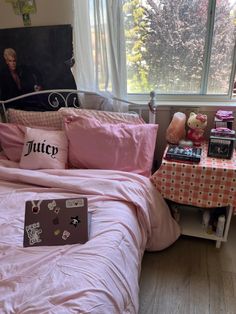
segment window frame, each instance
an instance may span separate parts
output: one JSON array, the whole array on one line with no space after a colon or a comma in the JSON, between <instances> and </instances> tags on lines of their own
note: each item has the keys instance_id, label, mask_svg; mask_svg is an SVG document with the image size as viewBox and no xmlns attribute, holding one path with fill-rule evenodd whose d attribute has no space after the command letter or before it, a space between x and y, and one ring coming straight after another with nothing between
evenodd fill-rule
<instances>
[{"instance_id":1,"label":"window frame","mask_svg":"<svg viewBox=\"0 0 236 314\"><path fill-rule=\"evenodd\" d=\"M207 90L209 70L210 68L211 50L212 46L214 30L214 26L216 7L216 0L208 0L208 8L206 37L205 41L206 43L206 47L204 53L204 58L203 77L201 83L200 94L160 94L156 93L156 100L160 102L164 105L166 103L178 102L191 103L206 103L214 103L215 106L217 103L228 106L236 106L236 94L234 99L233 92L233 87L235 79L236 69L236 39L234 45L232 63L228 89L228 94L206 94ZM127 99L131 101L143 103L150 99L150 95L145 93L127 93Z\"/></svg>"}]
</instances>

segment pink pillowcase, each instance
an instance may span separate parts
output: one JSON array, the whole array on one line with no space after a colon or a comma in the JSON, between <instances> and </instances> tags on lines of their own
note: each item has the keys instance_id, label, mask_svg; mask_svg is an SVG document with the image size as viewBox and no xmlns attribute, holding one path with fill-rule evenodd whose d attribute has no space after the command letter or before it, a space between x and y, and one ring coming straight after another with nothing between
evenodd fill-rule
<instances>
[{"instance_id":1,"label":"pink pillowcase","mask_svg":"<svg viewBox=\"0 0 236 314\"><path fill-rule=\"evenodd\" d=\"M117 112L101 111L95 110L91 110L72 108L60 108L59 111L63 118L64 117L72 116L76 117L80 116L88 118L95 118L100 121L104 123L108 123L117 124L121 123L136 124L145 124L145 122L139 115L127 113Z\"/></svg>"},{"instance_id":2,"label":"pink pillowcase","mask_svg":"<svg viewBox=\"0 0 236 314\"><path fill-rule=\"evenodd\" d=\"M23 147L26 128L25 126L12 124L10 123L0 123L0 141L1 147L3 151L7 157L9 159L12 161L19 162L21 157Z\"/></svg>"},{"instance_id":3,"label":"pink pillowcase","mask_svg":"<svg viewBox=\"0 0 236 314\"><path fill-rule=\"evenodd\" d=\"M77 168L104 169L111 169L137 173L148 177L151 173L153 158L155 148L158 125L150 124L144 124L134 125L122 123L118 124L103 123L94 118L76 117L69 117L64 120L65 129L69 142L69 161L71 165Z\"/></svg>"},{"instance_id":4,"label":"pink pillowcase","mask_svg":"<svg viewBox=\"0 0 236 314\"><path fill-rule=\"evenodd\" d=\"M21 168L30 169L65 169L67 161L68 147L68 143L67 138L64 131L55 131L44 130L40 129L26 128L23 151L21 156L20 165Z\"/></svg>"},{"instance_id":5,"label":"pink pillowcase","mask_svg":"<svg viewBox=\"0 0 236 314\"><path fill-rule=\"evenodd\" d=\"M49 127L60 130L62 129L62 117L59 111L49 111L43 112L31 111L27 111L9 108L7 112L8 117L8 121L11 123L23 125L29 127Z\"/></svg>"}]
</instances>

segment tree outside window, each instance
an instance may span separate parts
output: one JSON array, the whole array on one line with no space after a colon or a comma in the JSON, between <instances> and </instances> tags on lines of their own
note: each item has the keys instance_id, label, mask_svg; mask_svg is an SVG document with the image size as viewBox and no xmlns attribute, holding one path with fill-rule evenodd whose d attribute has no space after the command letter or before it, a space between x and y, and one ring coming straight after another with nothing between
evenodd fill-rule
<instances>
[{"instance_id":1,"label":"tree outside window","mask_svg":"<svg viewBox=\"0 0 236 314\"><path fill-rule=\"evenodd\" d=\"M123 6L125 27L127 74L127 87L128 93L140 94L147 93L153 90L160 94L219 95L228 95L233 88L235 37L236 13L236 0L231 0L125 0Z\"/></svg>"}]
</instances>

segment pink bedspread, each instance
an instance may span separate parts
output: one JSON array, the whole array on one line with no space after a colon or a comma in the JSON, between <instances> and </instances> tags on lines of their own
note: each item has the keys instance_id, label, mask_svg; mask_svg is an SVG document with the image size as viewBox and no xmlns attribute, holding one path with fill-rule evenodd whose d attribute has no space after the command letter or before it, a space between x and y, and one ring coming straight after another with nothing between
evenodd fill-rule
<instances>
[{"instance_id":1,"label":"pink bedspread","mask_svg":"<svg viewBox=\"0 0 236 314\"><path fill-rule=\"evenodd\" d=\"M145 249L152 250L161 250L172 244L179 236L179 228L171 217L164 201L147 178L137 175L118 171L86 170L63 170L33 171L14 168L16 164L1 160L0 165L0 313L36 314L49 313L61 314L72 313L99 313L103 314L128 313L138 313L139 277L142 257ZM23 248L23 230L25 201L31 199L74 197L79 195L88 197L89 210L92 214L91 217L89 241L85 245L81 244L50 247L37 247Z\"/></svg>"}]
</instances>

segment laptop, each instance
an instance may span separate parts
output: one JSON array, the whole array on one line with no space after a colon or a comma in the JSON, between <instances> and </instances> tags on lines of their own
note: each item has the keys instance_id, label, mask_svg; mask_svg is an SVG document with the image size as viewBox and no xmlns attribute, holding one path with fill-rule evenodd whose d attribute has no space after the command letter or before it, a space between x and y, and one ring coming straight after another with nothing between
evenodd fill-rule
<instances>
[{"instance_id":1,"label":"laptop","mask_svg":"<svg viewBox=\"0 0 236 314\"><path fill-rule=\"evenodd\" d=\"M24 236L23 247L60 245L81 243L82 244L88 241L88 207L87 198L80 197L78 198L58 199L36 200L32 200L26 201L25 210Z\"/></svg>"}]
</instances>

